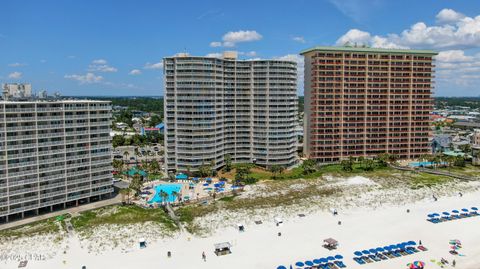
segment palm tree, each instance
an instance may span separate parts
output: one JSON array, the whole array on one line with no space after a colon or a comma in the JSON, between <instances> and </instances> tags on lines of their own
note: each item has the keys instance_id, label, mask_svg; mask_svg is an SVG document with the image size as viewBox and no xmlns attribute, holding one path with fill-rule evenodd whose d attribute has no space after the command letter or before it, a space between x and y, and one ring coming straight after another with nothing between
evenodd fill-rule
<instances>
[{"instance_id":1,"label":"palm tree","mask_svg":"<svg viewBox=\"0 0 480 269\"><path fill-rule=\"evenodd\" d=\"M173 190L171 194L174 199L174 201L178 201L178 199L180 196L180 194L178 192L174 191Z\"/></svg>"},{"instance_id":2,"label":"palm tree","mask_svg":"<svg viewBox=\"0 0 480 269\"><path fill-rule=\"evenodd\" d=\"M130 195L131 189L129 188L124 188L126 189L121 189L120 192L122 199L122 203L125 203L125 197L126 199L126 204L130 204Z\"/></svg>"},{"instance_id":3,"label":"palm tree","mask_svg":"<svg viewBox=\"0 0 480 269\"><path fill-rule=\"evenodd\" d=\"M139 174L135 174L130 184L129 188L135 191L135 196L138 196L140 193L141 189L143 185L141 175Z\"/></svg>"},{"instance_id":4,"label":"palm tree","mask_svg":"<svg viewBox=\"0 0 480 269\"><path fill-rule=\"evenodd\" d=\"M128 161L128 157L130 153L126 150L127 151L124 151L123 155L125 156L127 163Z\"/></svg>"},{"instance_id":5,"label":"palm tree","mask_svg":"<svg viewBox=\"0 0 480 269\"><path fill-rule=\"evenodd\" d=\"M169 196L167 192L166 194L166 192L162 190L161 192L160 190L160 196L161 198L163 203L165 204L168 200Z\"/></svg>"}]
</instances>

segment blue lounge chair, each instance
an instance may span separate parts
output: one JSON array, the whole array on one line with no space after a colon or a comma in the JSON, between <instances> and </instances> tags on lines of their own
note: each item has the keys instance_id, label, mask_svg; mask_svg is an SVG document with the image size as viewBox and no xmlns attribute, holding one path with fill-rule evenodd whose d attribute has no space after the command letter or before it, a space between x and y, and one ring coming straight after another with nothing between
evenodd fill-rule
<instances>
[{"instance_id":1,"label":"blue lounge chair","mask_svg":"<svg viewBox=\"0 0 480 269\"><path fill-rule=\"evenodd\" d=\"M363 265L365 264L365 261L361 258L356 257L354 258L353 258L358 264Z\"/></svg>"},{"instance_id":2,"label":"blue lounge chair","mask_svg":"<svg viewBox=\"0 0 480 269\"><path fill-rule=\"evenodd\" d=\"M334 261L334 263L337 267L342 268L346 268L346 265L341 261Z\"/></svg>"}]
</instances>

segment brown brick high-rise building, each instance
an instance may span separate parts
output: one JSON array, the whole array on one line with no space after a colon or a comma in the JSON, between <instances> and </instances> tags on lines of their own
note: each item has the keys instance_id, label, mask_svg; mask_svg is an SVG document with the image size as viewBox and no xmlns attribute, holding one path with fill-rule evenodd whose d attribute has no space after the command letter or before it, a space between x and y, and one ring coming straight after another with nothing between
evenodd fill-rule
<instances>
[{"instance_id":1,"label":"brown brick high-rise building","mask_svg":"<svg viewBox=\"0 0 480 269\"><path fill-rule=\"evenodd\" d=\"M332 163L352 156L372 157L382 153L394 154L401 158L415 158L430 152L429 139L431 135L429 115L433 107L432 101L433 75L434 71L433 57L437 52L424 50L410 50L346 47L316 47L301 52L305 59L305 125L304 152L306 156L322 163Z\"/></svg>"}]
</instances>

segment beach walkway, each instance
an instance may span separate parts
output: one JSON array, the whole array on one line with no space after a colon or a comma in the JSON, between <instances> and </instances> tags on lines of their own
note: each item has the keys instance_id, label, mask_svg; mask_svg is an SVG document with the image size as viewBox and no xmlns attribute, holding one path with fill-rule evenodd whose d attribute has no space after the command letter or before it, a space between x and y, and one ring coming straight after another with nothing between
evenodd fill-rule
<instances>
[{"instance_id":1,"label":"beach walkway","mask_svg":"<svg viewBox=\"0 0 480 269\"><path fill-rule=\"evenodd\" d=\"M64 214L72 214L81 212L95 209L111 205L121 204L122 200L121 199L121 195L117 195L112 198L90 203L82 205L75 207L68 208L63 210L54 211L49 213L14 221L0 225L0 230L3 230L20 226L43 220Z\"/></svg>"}]
</instances>

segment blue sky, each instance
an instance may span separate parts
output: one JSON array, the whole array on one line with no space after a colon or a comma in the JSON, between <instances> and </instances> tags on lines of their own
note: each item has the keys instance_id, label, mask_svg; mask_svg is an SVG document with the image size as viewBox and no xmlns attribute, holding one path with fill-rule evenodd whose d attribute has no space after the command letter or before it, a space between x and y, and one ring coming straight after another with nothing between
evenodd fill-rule
<instances>
[{"instance_id":1,"label":"blue sky","mask_svg":"<svg viewBox=\"0 0 480 269\"><path fill-rule=\"evenodd\" d=\"M398 47L432 49L438 50L436 96L480 96L480 72L480 1L412 0L393 1L379 0L349 0L209 1L97 1L45 0L39 1L3 0L0 21L0 82L31 82L35 90L46 89L50 92L59 91L65 95L163 95L162 69L161 62L163 57L186 51L193 55L203 55L219 53L225 50L238 50L241 58L285 58L297 61L302 65L302 59L297 53L303 49L317 45L340 45L346 41L369 44L374 47ZM299 81L299 94L303 95L302 90L303 81Z\"/></svg>"}]
</instances>

